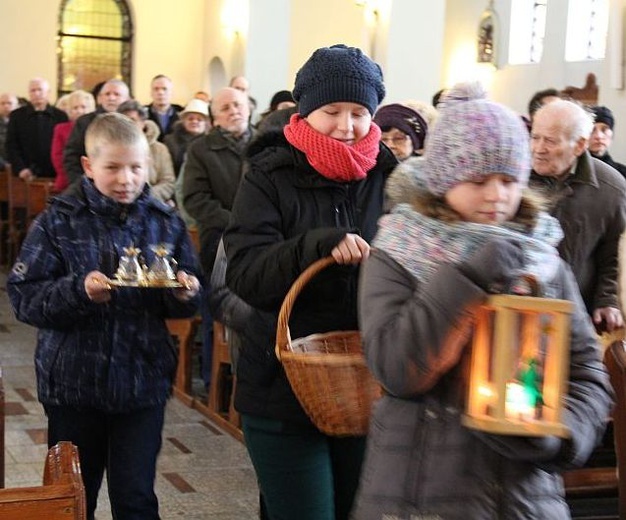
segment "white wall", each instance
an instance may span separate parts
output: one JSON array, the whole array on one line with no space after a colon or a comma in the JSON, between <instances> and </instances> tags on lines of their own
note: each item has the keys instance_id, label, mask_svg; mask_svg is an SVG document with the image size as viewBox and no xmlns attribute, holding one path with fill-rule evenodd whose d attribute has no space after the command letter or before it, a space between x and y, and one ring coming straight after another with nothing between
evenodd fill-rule
<instances>
[{"instance_id":1,"label":"white wall","mask_svg":"<svg viewBox=\"0 0 626 520\"><path fill-rule=\"evenodd\" d=\"M608 106L614 112L616 120L616 131L612 152L616 160L626 163L626 109L624 90L612 88L611 56L617 44L623 45L623 35L616 35L614 18L622 14L626 0L612 0L612 18L609 39L613 46L608 48L607 60L567 63L564 59L568 0L549 0L548 6L543 56L540 63L529 65L507 65L508 35L510 24L510 0L496 0L495 7L500 22L499 63L499 68L494 70L488 66L481 68L475 63L476 35L480 16L486 5L485 0L447 0L443 64L445 86L450 86L454 81L479 78L487 83L492 98L509 106L522 114L526 114L528 101L536 91L551 87L562 89L568 86L583 87L588 72L595 72L599 86L599 103ZM620 56L617 68L619 76L623 77L624 71Z\"/></svg>"},{"instance_id":2,"label":"white wall","mask_svg":"<svg viewBox=\"0 0 626 520\"><path fill-rule=\"evenodd\" d=\"M206 0L184 0L185 8L171 9L172 0L129 0L133 17L135 36L133 51L133 77L131 89L137 100L148 102L150 80L154 75L162 73L174 79L174 101L184 104L202 85L202 71L199 61L203 49L205 8ZM56 92L57 61L56 46L60 0L0 0L0 18L2 25L0 32L0 48L4 50L0 70L0 91L11 91L26 97L28 80L40 76L49 80L52 92Z\"/></svg>"},{"instance_id":3,"label":"white wall","mask_svg":"<svg viewBox=\"0 0 626 520\"><path fill-rule=\"evenodd\" d=\"M174 99L183 106L203 85L202 70L199 66L199 56L201 55L205 26L204 20L207 14L205 10L205 0L184 0L185 7L172 9L172 0L129 0L134 13L135 35L133 74L133 95L142 102L150 102L150 81L156 74L164 74L172 78L174 85Z\"/></svg>"},{"instance_id":4,"label":"white wall","mask_svg":"<svg viewBox=\"0 0 626 520\"><path fill-rule=\"evenodd\" d=\"M607 56L601 67L599 98L599 103L607 106L613 111L615 118L614 140L611 149L612 156L619 162L626 163L626 92L624 88L626 85L624 65L624 30L626 26L626 0L611 0L611 17L609 23L609 32L607 50Z\"/></svg>"},{"instance_id":5,"label":"white wall","mask_svg":"<svg viewBox=\"0 0 626 520\"><path fill-rule=\"evenodd\" d=\"M52 92L56 92L57 85L56 78L57 74L56 57L56 41L59 0L1 0L0 7L0 18L2 26L0 33L0 49L2 49L2 59L0 67L0 91L8 91L27 98L27 88L29 80L35 77L43 77L49 81Z\"/></svg>"},{"instance_id":6,"label":"white wall","mask_svg":"<svg viewBox=\"0 0 626 520\"><path fill-rule=\"evenodd\" d=\"M386 55L384 62L384 68L387 91L387 95L384 103L389 103L412 99L429 102L442 85L442 69L444 29L446 5L445 1L421 0L394 0L391 7L387 40Z\"/></svg>"},{"instance_id":7,"label":"white wall","mask_svg":"<svg viewBox=\"0 0 626 520\"><path fill-rule=\"evenodd\" d=\"M249 28L246 62L246 72L251 81L251 93L257 101L258 106L256 116L266 110L274 93L280 90L292 90L293 80L289 68L290 51L292 46L292 32L290 24L291 12L291 0L266 0L262 2L251 0L250 5L250 20L254 21Z\"/></svg>"},{"instance_id":8,"label":"white wall","mask_svg":"<svg viewBox=\"0 0 626 520\"><path fill-rule=\"evenodd\" d=\"M359 47L383 67L387 91L384 104L412 98L429 101L434 93L441 88L441 67L445 14L445 2L428 0L379 0L379 13L377 21L371 12L355 5L354 0L317 0L314 4L308 0L264 0L263 2L250 1L250 28L248 36L245 73L251 81L252 95L257 97L260 112L268 106L271 95L278 90L292 88L297 71L316 48L339 43Z\"/></svg>"}]
</instances>

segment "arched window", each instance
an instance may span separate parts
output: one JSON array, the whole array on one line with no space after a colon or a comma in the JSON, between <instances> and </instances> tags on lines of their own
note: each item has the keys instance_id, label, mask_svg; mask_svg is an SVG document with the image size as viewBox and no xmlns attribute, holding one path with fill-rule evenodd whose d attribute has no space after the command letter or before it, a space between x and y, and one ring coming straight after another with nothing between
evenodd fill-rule
<instances>
[{"instance_id":1,"label":"arched window","mask_svg":"<svg viewBox=\"0 0 626 520\"><path fill-rule=\"evenodd\" d=\"M125 0L63 0L59 10L58 55L58 96L76 89L91 90L97 83L113 78L121 79L131 86L132 45L133 29L129 7Z\"/></svg>"}]
</instances>

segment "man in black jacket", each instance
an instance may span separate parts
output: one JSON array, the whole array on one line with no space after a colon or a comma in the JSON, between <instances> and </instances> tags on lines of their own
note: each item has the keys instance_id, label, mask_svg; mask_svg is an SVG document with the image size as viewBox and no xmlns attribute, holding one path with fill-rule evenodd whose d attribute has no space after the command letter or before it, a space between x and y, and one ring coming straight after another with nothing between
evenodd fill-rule
<instances>
[{"instance_id":1,"label":"man in black jacket","mask_svg":"<svg viewBox=\"0 0 626 520\"><path fill-rule=\"evenodd\" d=\"M67 121L68 117L66 113L49 104L48 100L49 92L49 84L45 79L35 78L30 81L28 86L29 104L13 111L9 120L6 138L6 153L8 162L12 165L12 169L14 174L25 180L31 180L35 177L55 177L55 171L50 158L53 129L56 124Z\"/></svg>"},{"instance_id":2,"label":"man in black jacket","mask_svg":"<svg viewBox=\"0 0 626 520\"><path fill-rule=\"evenodd\" d=\"M612 111L608 108L604 106L592 106L591 110L595 116L594 127L589 139L589 150L592 156L608 164L617 170L622 176L626 177L626 166L613 160L608 151L612 143L614 127L614 117Z\"/></svg>"},{"instance_id":3,"label":"man in black jacket","mask_svg":"<svg viewBox=\"0 0 626 520\"><path fill-rule=\"evenodd\" d=\"M161 131L157 140L163 141L165 136L169 134L173 131L174 124L179 120L179 115L183 108L181 105L171 103L173 85L170 78L162 74L154 77L151 82L151 93L152 103L146 106L148 110L148 118L156 123Z\"/></svg>"}]
</instances>

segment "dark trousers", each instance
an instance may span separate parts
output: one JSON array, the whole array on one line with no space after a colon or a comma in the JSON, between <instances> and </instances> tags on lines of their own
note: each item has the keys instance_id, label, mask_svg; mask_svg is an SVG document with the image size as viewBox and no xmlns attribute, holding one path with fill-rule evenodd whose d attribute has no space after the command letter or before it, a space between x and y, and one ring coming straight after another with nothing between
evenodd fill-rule
<instances>
[{"instance_id":1,"label":"dark trousers","mask_svg":"<svg viewBox=\"0 0 626 520\"><path fill-rule=\"evenodd\" d=\"M365 446L365 437L329 437L316 430L295 428L281 421L242 414L242 425L247 448L254 466L269 518L273 520L347 520L357 488Z\"/></svg>"},{"instance_id":2,"label":"dark trousers","mask_svg":"<svg viewBox=\"0 0 626 520\"><path fill-rule=\"evenodd\" d=\"M202 358L200 367L201 371L201 376L208 393L211 381L212 369L213 343L213 318L212 318L209 306L209 299L210 291L206 289L203 292L203 301L200 309L202 321L201 334L202 332Z\"/></svg>"},{"instance_id":3,"label":"dark trousers","mask_svg":"<svg viewBox=\"0 0 626 520\"><path fill-rule=\"evenodd\" d=\"M94 409L78 409L62 406L44 406L48 419L48 445L52 446L62 440L72 441L78 449L87 502L87 519L93 520L103 476L106 470L109 496L113 518L117 520L159 520L158 501L154 491L157 457L161 447L161 435L164 419L164 406L144 409L125 414L110 414Z\"/></svg>"}]
</instances>

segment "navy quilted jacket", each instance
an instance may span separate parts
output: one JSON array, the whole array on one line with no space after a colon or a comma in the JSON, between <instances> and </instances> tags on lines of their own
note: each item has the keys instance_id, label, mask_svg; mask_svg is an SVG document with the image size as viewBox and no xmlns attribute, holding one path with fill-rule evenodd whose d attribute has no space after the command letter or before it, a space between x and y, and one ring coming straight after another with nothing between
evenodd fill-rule
<instances>
[{"instance_id":1,"label":"navy quilted jacket","mask_svg":"<svg viewBox=\"0 0 626 520\"><path fill-rule=\"evenodd\" d=\"M174 210L150 197L147 189L132 205L122 205L100 194L89 179L84 178L68 191L52 200L49 209L37 217L25 240L18 258L8 278L8 293L17 319L39 328L35 358L39 400L45 404L92 407L109 412L125 412L163 403L170 394L177 363L177 354L164 319L187 317L195 314L200 300L199 295L187 302L178 301L169 289L120 288L113 291L112 300L104 305L89 301L84 288L85 275L93 270L100 270L109 277L113 276L124 248L132 244L140 249L148 266L155 257L150 245L165 243L172 244L172 254L182 270L198 276L198 263L184 224Z\"/></svg>"}]
</instances>

